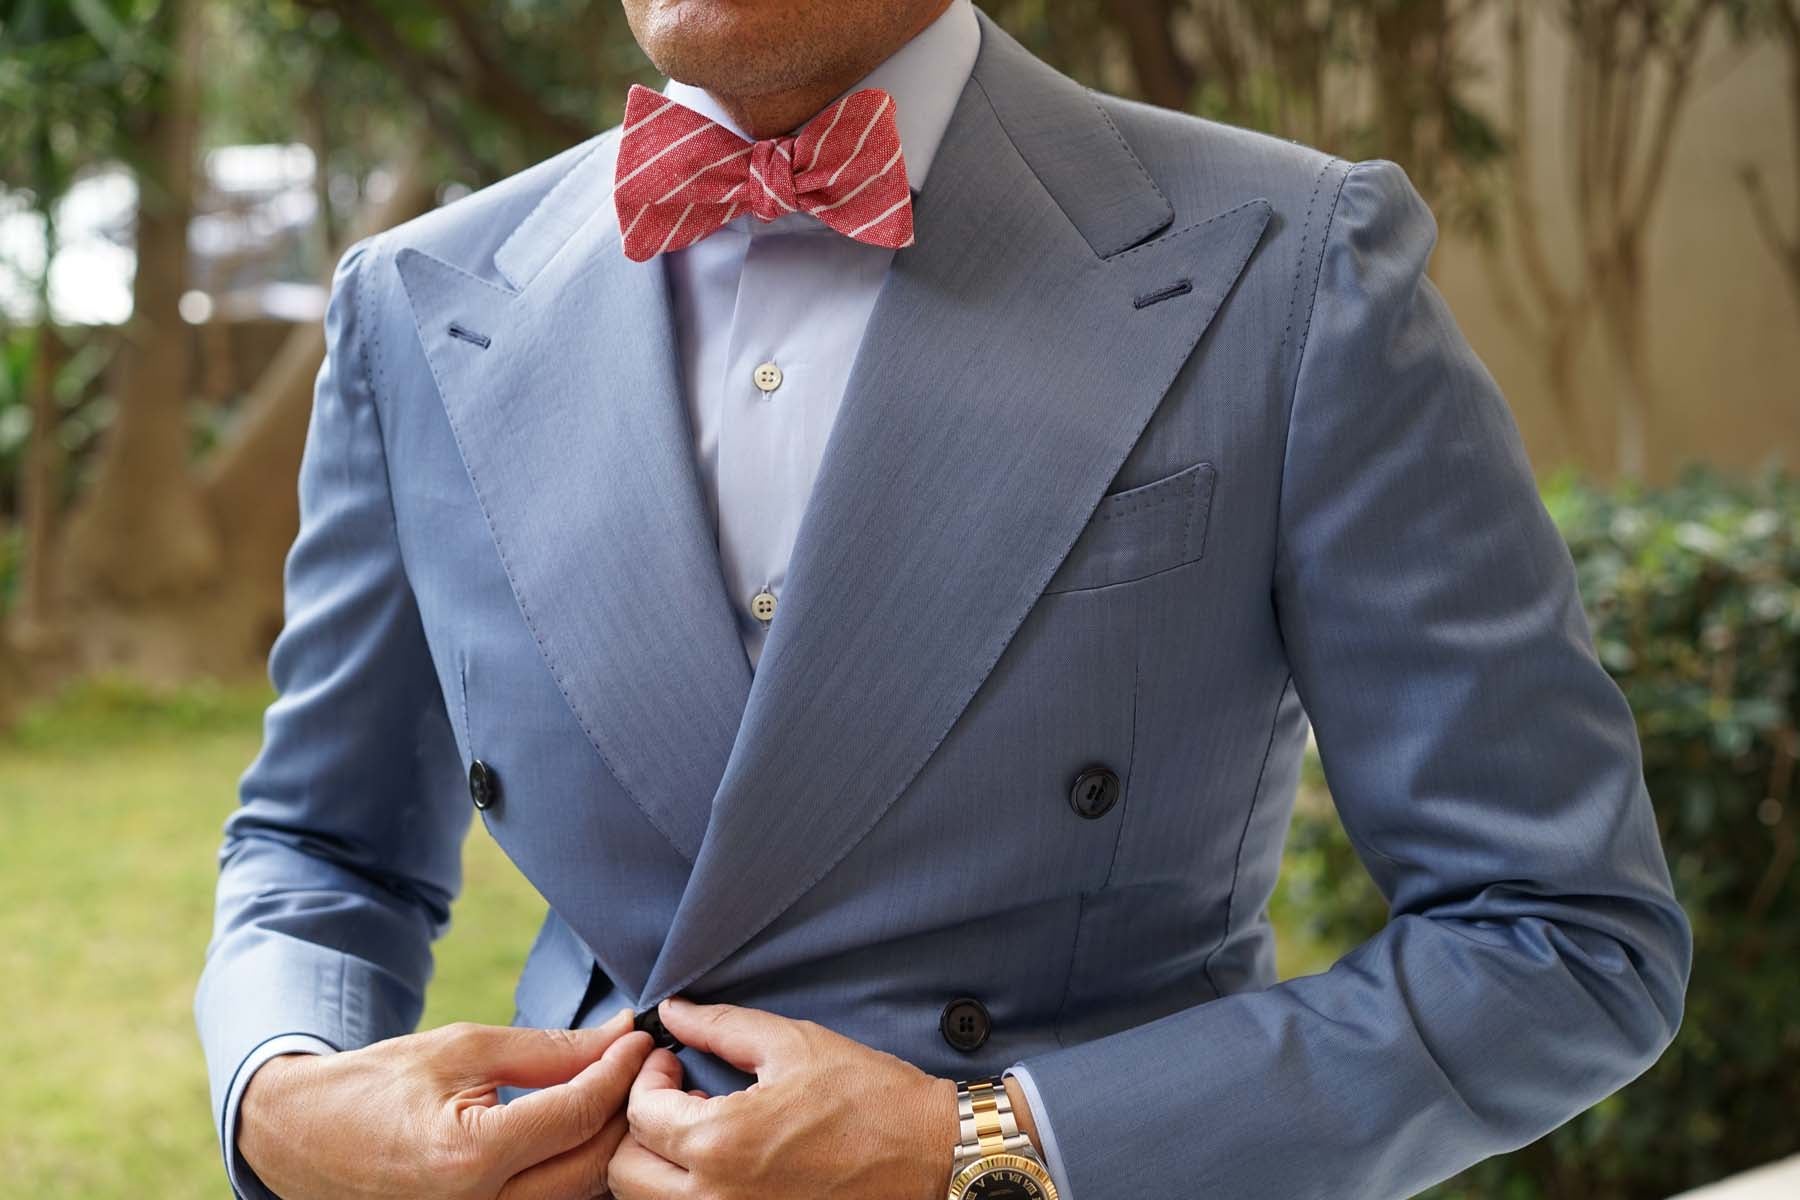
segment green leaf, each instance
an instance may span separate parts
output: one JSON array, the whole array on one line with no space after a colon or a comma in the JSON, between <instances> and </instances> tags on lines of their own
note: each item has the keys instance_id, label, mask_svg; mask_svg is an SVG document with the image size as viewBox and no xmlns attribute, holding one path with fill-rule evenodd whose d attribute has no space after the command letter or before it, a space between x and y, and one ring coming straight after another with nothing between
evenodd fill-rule
<instances>
[{"instance_id":1,"label":"green leaf","mask_svg":"<svg viewBox=\"0 0 1800 1200\"><path fill-rule=\"evenodd\" d=\"M116 58L126 57L130 34L108 5L101 0L68 0L71 10L92 38L110 55Z\"/></svg>"}]
</instances>

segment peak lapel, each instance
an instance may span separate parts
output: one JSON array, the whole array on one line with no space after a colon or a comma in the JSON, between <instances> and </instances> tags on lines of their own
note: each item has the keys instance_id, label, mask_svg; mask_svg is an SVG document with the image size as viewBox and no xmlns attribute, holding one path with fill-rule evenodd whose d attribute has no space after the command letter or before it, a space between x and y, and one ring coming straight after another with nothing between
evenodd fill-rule
<instances>
[{"instance_id":1,"label":"peak lapel","mask_svg":"<svg viewBox=\"0 0 1800 1200\"><path fill-rule=\"evenodd\" d=\"M757 934L849 852L908 785L979 688L1070 547L1258 243L1270 212L1262 201L1145 242L1172 221L1172 209L1084 90L1034 58L979 11L983 44L915 208L916 246L898 251L872 314L798 534L783 592L695 866L641 1000L646 1005L682 989ZM1135 301L1183 281L1191 290L1139 307Z\"/></svg>"},{"instance_id":2,"label":"peak lapel","mask_svg":"<svg viewBox=\"0 0 1800 1200\"><path fill-rule=\"evenodd\" d=\"M494 255L505 283L492 282L414 248L400 250L397 264L451 427L520 609L565 697L614 777L685 858L695 858L747 698L751 672L727 599L713 535L693 456L663 259L635 264L622 255L616 221L607 218L617 135L603 135Z\"/></svg>"}]
</instances>

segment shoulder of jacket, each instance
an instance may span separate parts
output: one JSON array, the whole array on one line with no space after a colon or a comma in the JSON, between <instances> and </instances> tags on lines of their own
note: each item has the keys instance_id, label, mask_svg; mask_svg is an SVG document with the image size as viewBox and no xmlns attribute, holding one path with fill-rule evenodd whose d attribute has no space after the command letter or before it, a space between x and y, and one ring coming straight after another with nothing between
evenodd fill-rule
<instances>
[{"instance_id":1,"label":"shoulder of jacket","mask_svg":"<svg viewBox=\"0 0 1800 1200\"><path fill-rule=\"evenodd\" d=\"M379 242L378 256L390 259L404 247L418 250L481 275L490 270L494 253L570 172L619 127L615 124L572 146L462 196L402 222L368 239Z\"/></svg>"}]
</instances>

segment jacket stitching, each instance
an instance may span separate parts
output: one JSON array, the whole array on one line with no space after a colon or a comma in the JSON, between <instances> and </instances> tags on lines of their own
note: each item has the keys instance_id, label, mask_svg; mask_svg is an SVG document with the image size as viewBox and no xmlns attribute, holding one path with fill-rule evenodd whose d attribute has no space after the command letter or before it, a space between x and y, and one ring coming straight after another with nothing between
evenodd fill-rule
<instances>
[{"instance_id":1,"label":"jacket stitching","mask_svg":"<svg viewBox=\"0 0 1800 1200\"><path fill-rule=\"evenodd\" d=\"M1039 594L1047 596L1073 595L1099 591L1108 588L1127 586L1190 567L1203 560L1203 554L1190 559L1140 575L1136 575L1126 578L1109 580L1105 582L1071 587L1044 587Z\"/></svg>"},{"instance_id":2,"label":"jacket stitching","mask_svg":"<svg viewBox=\"0 0 1800 1200\"><path fill-rule=\"evenodd\" d=\"M1113 876L1124 832L1131 810L1132 785L1135 765L1135 745L1138 728L1139 682L1142 652L1142 623L1138 622L1138 632L1134 633L1132 710L1131 715L1131 734L1128 746L1126 777L1120 807L1120 820L1106 874L1101 885L1101 891L1108 887Z\"/></svg>"},{"instance_id":3,"label":"jacket stitching","mask_svg":"<svg viewBox=\"0 0 1800 1200\"><path fill-rule=\"evenodd\" d=\"M1298 304L1298 296L1305 273L1313 229L1313 217L1326 174L1342 160L1334 158L1327 161L1316 176L1303 224L1302 242L1297 256L1294 283L1290 293L1290 301L1287 320L1284 325L1283 336L1278 348L1278 357L1285 352L1285 348L1291 337ZM1320 262L1314 283L1313 301L1316 302L1318 276L1322 274L1322 249L1325 238L1321 235L1321 247Z\"/></svg>"},{"instance_id":4,"label":"jacket stitching","mask_svg":"<svg viewBox=\"0 0 1800 1200\"><path fill-rule=\"evenodd\" d=\"M1138 726L1139 673L1141 662L1141 636L1134 640L1133 673L1132 733L1129 742L1123 798L1120 804L1120 819L1106 873L1097 891L1105 891L1109 886L1115 870L1126 824L1129 819L1135 761L1135 745ZM1066 1045L1063 1030L1074 975L1078 966L1085 927L1085 908L1089 892L1078 893L1078 908L1062 993L1051 1027L1059 1045Z\"/></svg>"},{"instance_id":5,"label":"jacket stitching","mask_svg":"<svg viewBox=\"0 0 1800 1200\"><path fill-rule=\"evenodd\" d=\"M1181 542L1184 560L1191 561L1192 557L1192 531L1194 515L1194 505L1190 504L1184 511L1183 528ZM1209 496L1208 505L1210 518L1210 506L1213 499ZM1136 697L1134 676L1134 707ZM1199 478L1195 478L1195 487L1197 488Z\"/></svg>"},{"instance_id":6,"label":"jacket stitching","mask_svg":"<svg viewBox=\"0 0 1800 1200\"><path fill-rule=\"evenodd\" d=\"M1142 574L1074 586L1052 586L1055 576L1041 590L1042 595L1057 595L1092 591L1150 578L1191 564L1204 556L1206 532L1209 527L1212 502L1211 493L1202 512L1198 547L1194 545L1195 500L1198 494L1200 477L1197 473L1191 480L1166 480L1144 486L1145 490L1164 487L1182 487L1190 489L1187 498L1189 507L1184 511L1180 561ZM1087 537L1085 530L1058 568L1058 575L1075 559L1083 537ZM1125 510L1134 512L1160 502L1154 500ZM1103 513L1098 519L1102 520L1122 513ZM1210 466L1209 462L1197 465Z\"/></svg>"},{"instance_id":7,"label":"jacket stitching","mask_svg":"<svg viewBox=\"0 0 1800 1200\"><path fill-rule=\"evenodd\" d=\"M496 256L511 243L513 236L530 224L544 206L558 196L569 180L615 131L622 129L622 125L615 126L594 136L588 150L576 159L574 163L544 191L523 220L516 225L513 231L495 252ZM526 281L514 281L507 276L521 291ZM610 182L606 201L611 202ZM543 267L541 262L534 270L533 275Z\"/></svg>"},{"instance_id":8,"label":"jacket stitching","mask_svg":"<svg viewBox=\"0 0 1800 1200\"><path fill-rule=\"evenodd\" d=\"M1152 178L1141 161L1131 149L1099 100L1093 88L1083 86L1083 90L1096 111L1151 190L1173 211L1173 207Z\"/></svg>"},{"instance_id":9,"label":"jacket stitching","mask_svg":"<svg viewBox=\"0 0 1800 1200\"><path fill-rule=\"evenodd\" d=\"M1319 249L1312 290L1304 325L1294 359L1293 384L1288 395L1282 454L1277 461L1274 562L1280 567L1282 540L1281 499L1285 490L1285 468L1293 418L1305 354L1309 346L1310 332L1317 306L1319 289L1322 278L1326 244L1338 210L1343 189L1355 167L1335 158L1328 161L1315 182L1314 201L1316 201L1325 173L1334 166L1343 166L1319 240ZM1307 222L1308 229L1299 254L1293 291L1290 297L1290 312L1288 326L1284 331L1280 356L1285 350L1293 320L1293 312L1307 262L1307 247L1310 243L1313 205L1309 203Z\"/></svg>"},{"instance_id":10,"label":"jacket stitching","mask_svg":"<svg viewBox=\"0 0 1800 1200\"><path fill-rule=\"evenodd\" d=\"M1212 972L1213 962L1229 941L1235 925L1235 902L1248 832L1263 794L1263 784L1280 720L1281 706L1292 680L1291 671L1284 680L1277 696L1264 755L1251 794L1234 859L1232 880L1227 897L1227 918L1218 942L1208 954L1203 965L1203 970L1215 994L1221 994Z\"/></svg>"},{"instance_id":11,"label":"jacket stitching","mask_svg":"<svg viewBox=\"0 0 1800 1200\"><path fill-rule=\"evenodd\" d=\"M412 585L403 547L398 532L398 521L393 499L392 473L388 458L387 443L379 399L387 384L386 364L382 352L383 328L377 321L371 329L367 308L367 295L377 258L383 249L381 235L375 235L368 243L369 264L358 264L354 305L359 345L359 358L364 387L380 450L379 459L383 476L383 492L396 556L409 592Z\"/></svg>"},{"instance_id":12,"label":"jacket stitching","mask_svg":"<svg viewBox=\"0 0 1800 1200\"><path fill-rule=\"evenodd\" d=\"M1077 911L1074 924L1075 930L1067 960L1064 984L1052 1026L1052 1031L1059 1046L1067 1046L1063 1028L1084 928L1085 909L1088 893L1082 892L1077 894Z\"/></svg>"},{"instance_id":13,"label":"jacket stitching","mask_svg":"<svg viewBox=\"0 0 1800 1200\"><path fill-rule=\"evenodd\" d=\"M460 655L458 664L461 717L465 744L468 748L468 754L472 760L475 755L469 718L468 696L466 679L467 673L467 655Z\"/></svg>"},{"instance_id":14,"label":"jacket stitching","mask_svg":"<svg viewBox=\"0 0 1800 1200\"><path fill-rule=\"evenodd\" d=\"M1188 231L1225 220L1248 209L1260 206L1266 207L1268 203L1265 199L1255 198L1214 215L1167 232L1109 257L1106 262L1116 262L1143 250L1160 249L1164 243Z\"/></svg>"},{"instance_id":15,"label":"jacket stitching","mask_svg":"<svg viewBox=\"0 0 1800 1200\"><path fill-rule=\"evenodd\" d=\"M1101 521L1140 511L1172 499L1192 497L1197 488L1198 481L1197 476L1182 480L1147 485L1142 496L1135 496L1127 503L1114 505L1099 514Z\"/></svg>"},{"instance_id":16,"label":"jacket stitching","mask_svg":"<svg viewBox=\"0 0 1800 1200\"><path fill-rule=\"evenodd\" d=\"M650 806L643 803L612 767L586 718L575 704L566 682L566 674L544 640L532 612L521 597L516 574L504 543L489 514L489 505L474 474L470 473L470 481L510 588L514 593L522 619L544 658L559 691L602 763L619 788L685 861L693 861L682 849L680 843ZM451 405L446 404L443 410L460 449L464 436ZM426 364L440 393L448 395L435 362L426 354Z\"/></svg>"}]
</instances>

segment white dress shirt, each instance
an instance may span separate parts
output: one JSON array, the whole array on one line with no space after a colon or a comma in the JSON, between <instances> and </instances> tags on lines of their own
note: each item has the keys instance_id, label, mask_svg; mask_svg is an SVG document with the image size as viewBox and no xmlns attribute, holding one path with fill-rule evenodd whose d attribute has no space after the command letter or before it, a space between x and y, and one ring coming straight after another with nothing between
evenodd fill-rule
<instances>
[{"instance_id":1,"label":"white dress shirt","mask_svg":"<svg viewBox=\"0 0 1800 1200\"><path fill-rule=\"evenodd\" d=\"M747 211L696 243L665 255L672 289L685 395L696 455L746 655L755 670L769 625L756 610L777 607L795 537L871 311L895 251L849 239L801 210L764 222ZM916 197L972 68L981 37L970 0L951 0L943 13L849 89L878 86L891 94L910 187ZM278 1053L333 1053L333 1047L312 1035L289 1034L266 1041L244 1062L228 1094L223 1123L233 1134L227 1174L239 1195L258 1200L270 1196L234 1150L240 1097L256 1069ZM1073 1200L1034 1083L1021 1064L1008 1069L1020 1081L1038 1124L1043 1153L1062 1200ZM670 79L662 93L749 139L704 89ZM610 202L603 220L618 220Z\"/></svg>"}]
</instances>

